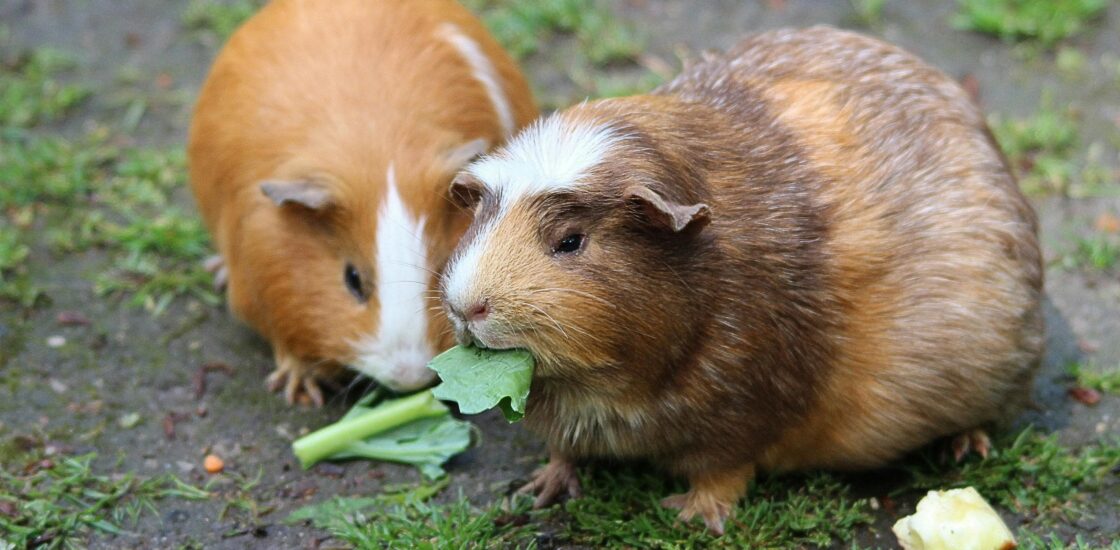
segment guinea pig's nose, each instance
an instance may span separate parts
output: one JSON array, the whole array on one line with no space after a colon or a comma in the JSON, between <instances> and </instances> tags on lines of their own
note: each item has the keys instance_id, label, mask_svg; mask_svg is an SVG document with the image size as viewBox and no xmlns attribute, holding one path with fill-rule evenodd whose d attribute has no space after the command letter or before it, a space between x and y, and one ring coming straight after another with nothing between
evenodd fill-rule
<instances>
[{"instance_id":1,"label":"guinea pig's nose","mask_svg":"<svg viewBox=\"0 0 1120 550\"><path fill-rule=\"evenodd\" d=\"M489 313L488 300L484 299L467 308L466 317L468 321L480 321L485 320Z\"/></svg>"}]
</instances>

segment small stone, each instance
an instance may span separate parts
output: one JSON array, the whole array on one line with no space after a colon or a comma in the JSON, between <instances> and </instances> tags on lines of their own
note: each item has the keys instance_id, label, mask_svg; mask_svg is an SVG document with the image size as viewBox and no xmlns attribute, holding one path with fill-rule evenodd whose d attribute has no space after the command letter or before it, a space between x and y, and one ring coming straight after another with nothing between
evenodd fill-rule
<instances>
[{"instance_id":1,"label":"small stone","mask_svg":"<svg viewBox=\"0 0 1120 550\"><path fill-rule=\"evenodd\" d=\"M141 415L135 412L131 412L121 416L118 420L118 425L124 429L128 429L137 426L141 420Z\"/></svg>"},{"instance_id":2,"label":"small stone","mask_svg":"<svg viewBox=\"0 0 1120 550\"><path fill-rule=\"evenodd\" d=\"M67 341L66 338L60 335L54 335L47 338L46 343L48 347L53 348L60 348L65 345Z\"/></svg>"}]
</instances>

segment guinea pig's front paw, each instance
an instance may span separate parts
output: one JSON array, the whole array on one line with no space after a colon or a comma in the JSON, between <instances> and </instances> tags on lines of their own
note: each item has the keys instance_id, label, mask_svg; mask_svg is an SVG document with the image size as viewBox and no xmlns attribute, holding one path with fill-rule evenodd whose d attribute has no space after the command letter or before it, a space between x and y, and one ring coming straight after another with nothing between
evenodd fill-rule
<instances>
[{"instance_id":1,"label":"guinea pig's front paw","mask_svg":"<svg viewBox=\"0 0 1120 550\"><path fill-rule=\"evenodd\" d=\"M224 259L221 255L214 255L209 257L202 263L205 270L214 276L212 283L214 289L219 292L225 290L228 284L229 276L228 268Z\"/></svg>"},{"instance_id":2,"label":"guinea pig's front paw","mask_svg":"<svg viewBox=\"0 0 1120 550\"><path fill-rule=\"evenodd\" d=\"M551 456L548 464L535 472L533 480L516 491L517 494L537 494L533 505L533 509L540 509L555 503L565 492L569 498L578 498L582 495L579 478L573 462L559 454L554 452Z\"/></svg>"},{"instance_id":3,"label":"guinea pig's front paw","mask_svg":"<svg viewBox=\"0 0 1120 550\"><path fill-rule=\"evenodd\" d=\"M276 353L276 367L266 380L266 385L270 392L275 392L283 388L286 401L290 404L310 402L319 407L323 406L324 400L315 369L307 365L296 357L291 355Z\"/></svg>"}]
</instances>

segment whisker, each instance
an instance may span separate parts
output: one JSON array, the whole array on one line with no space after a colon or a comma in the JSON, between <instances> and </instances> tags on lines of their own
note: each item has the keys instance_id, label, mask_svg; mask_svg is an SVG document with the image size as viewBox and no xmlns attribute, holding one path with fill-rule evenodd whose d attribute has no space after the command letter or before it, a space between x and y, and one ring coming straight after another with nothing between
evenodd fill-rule
<instances>
[{"instance_id":1,"label":"whisker","mask_svg":"<svg viewBox=\"0 0 1120 550\"><path fill-rule=\"evenodd\" d=\"M588 292L574 289L562 288L538 288L527 291L528 294L535 294L545 292L567 292L595 300L612 308L617 308L617 305L601 297L595 295Z\"/></svg>"}]
</instances>

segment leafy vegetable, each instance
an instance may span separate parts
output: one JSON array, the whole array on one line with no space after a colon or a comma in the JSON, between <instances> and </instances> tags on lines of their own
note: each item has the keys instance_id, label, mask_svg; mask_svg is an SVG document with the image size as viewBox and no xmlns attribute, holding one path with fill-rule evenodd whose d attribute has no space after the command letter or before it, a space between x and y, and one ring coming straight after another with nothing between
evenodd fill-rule
<instances>
[{"instance_id":1,"label":"leafy vegetable","mask_svg":"<svg viewBox=\"0 0 1120 550\"><path fill-rule=\"evenodd\" d=\"M436 357L428 366L441 375L443 383L432 390L381 402L382 392L376 391L361 400L337 422L292 442L293 451L305 469L324 459L366 458L406 463L418 467L424 476L434 479L443 476L442 464L471 445L472 424L452 417L448 408L436 398L457 401L463 413L472 415L499 405L507 420L513 423L523 417L534 365L533 357L525 350L487 350L457 346Z\"/></svg>"},{"instance_id":2,"label":"leafy vegetable","mask_svg":"<svg viewBox=\"0 0 1120 550\"><path fill-rule=\"evenodd\" d=\"M429 367L438 373L443 382L431 391L437 398L457 402L463 414L475 414L499 405L508 422L514 422L523 418L535 363L531 354L524 350L490 350L471 347L456 346L438 356L429 363Z\"/></svg>"},{"instance_id":3,"label":"leafy vegetable","mask_svg":"<svg viewBox=\"0 0 1120 550\"><path fill-rule=\"evenodd\" d=\"M375 406L370 406L381 397L381 392L374 392L359 402L339 421L293 442L293 451L305 469L323 459L367 458L405 463L417 466L426 477L435 478L443 475L442 464L451 457L467 449L471 442L471 427L469 423L453 418L448 408L437 400L428 390L407 397L385 401Z\"/></svg>"}]
</instances>

